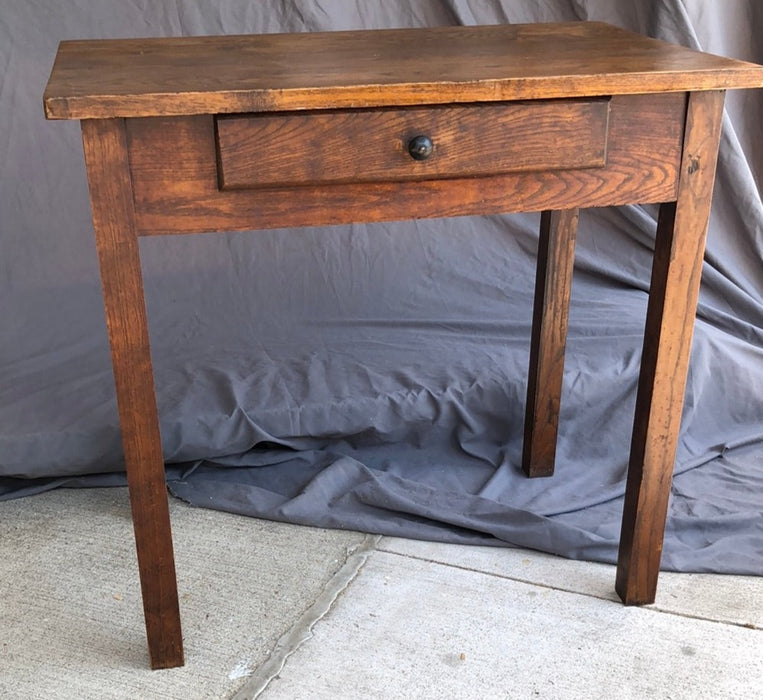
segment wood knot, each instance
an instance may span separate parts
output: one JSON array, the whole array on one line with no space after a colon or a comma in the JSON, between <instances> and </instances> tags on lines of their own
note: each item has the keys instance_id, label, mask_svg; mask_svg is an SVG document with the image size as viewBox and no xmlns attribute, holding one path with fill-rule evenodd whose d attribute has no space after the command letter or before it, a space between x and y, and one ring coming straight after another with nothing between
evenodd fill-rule
<instances>
[{"instance_id":1,"label":"wood knot","mask_svg":"<svg viewBox=\"0 0 763 700\"><path fill-rule=\"evenodd\" d=\"M689 156L690 161L688 169L688 174L690 175L695 173L700 167L700 158L695 156Z\"/></svg>"}]
</instances>

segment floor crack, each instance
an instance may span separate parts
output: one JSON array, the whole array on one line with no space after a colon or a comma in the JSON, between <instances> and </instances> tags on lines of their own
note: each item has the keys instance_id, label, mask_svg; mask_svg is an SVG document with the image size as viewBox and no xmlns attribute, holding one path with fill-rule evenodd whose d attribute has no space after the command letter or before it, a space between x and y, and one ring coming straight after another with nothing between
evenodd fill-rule
<instances>
[{"instance_id":1,"label":"floor crack","mask_svg":"<svg viewBox=\"0 0 763 700\"><path fill-rule=\"evenodd\" d=\"M360 543L353 548L349 548L345 562L326 584L316 599L291 628L277 642L268 660L256 669L242 688L230 700L255 700L282 670L287 660L298 648L312 637L314 625L328 613L337 599L357 576L370 555L376 550L381 537L377 535L366 535Z\"/></svg>"}]
</instances>

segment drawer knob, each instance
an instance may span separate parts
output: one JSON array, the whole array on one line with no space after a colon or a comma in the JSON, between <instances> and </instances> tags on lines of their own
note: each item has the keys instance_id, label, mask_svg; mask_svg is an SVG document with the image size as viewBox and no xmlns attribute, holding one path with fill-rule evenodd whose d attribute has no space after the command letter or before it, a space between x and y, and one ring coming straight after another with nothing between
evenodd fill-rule
<instances>
[{"instance_id":1,"label":"drawer knob","mask_svg":"<svg viewBox=\"0 0 763 700\"><path fill-rule=\"evenodd\" d=\"M433 151L433 142L428 136L422 135L417 135L408 142L408 153L413 159L421 161L429 158Z\"/></svg>"}]
</instances>

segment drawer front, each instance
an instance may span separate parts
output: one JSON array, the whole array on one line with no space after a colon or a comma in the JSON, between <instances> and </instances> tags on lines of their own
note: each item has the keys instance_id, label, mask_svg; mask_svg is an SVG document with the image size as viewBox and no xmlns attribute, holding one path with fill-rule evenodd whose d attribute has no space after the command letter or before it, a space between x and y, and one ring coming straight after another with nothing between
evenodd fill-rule
<instances>
[{"instance_id":1,"label":"drawer front","mask_svg":"<svg viewBox=\"0 0 763 700\"><path fill-rule=\"evenodd\" d=\"M222 190L341 183L358 183L453 178L537 170L559 170L605 166L606 162L609 98L553 100L403 108L267 113L249 115L219 116L215 119L219 186Z\"/></svg>"}]
</instances>

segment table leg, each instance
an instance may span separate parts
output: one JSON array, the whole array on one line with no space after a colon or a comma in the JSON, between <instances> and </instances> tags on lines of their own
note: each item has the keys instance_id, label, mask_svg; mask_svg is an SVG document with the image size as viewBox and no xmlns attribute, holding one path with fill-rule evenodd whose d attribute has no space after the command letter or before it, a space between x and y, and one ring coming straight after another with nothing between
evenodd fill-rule
<instances>
[{"instance_id":1,"label":"table leg","mask_svg":"<svg viewBox=\"0 0 763 700\"><path fill-rule=\"evenodd\" d=\"M689 97L677 201L661 205L659 215L630 457L618 561L616 590L625 604L650 604L655 598L669 497L680 424L702 268L704 250L721 128L724 91L690 93Z\"/></svg>"},{"instance_id":2,"label":"table leg","mask_svg":"<svg viewBox=\"0 0 763 700\"><path fill-rule=\"evenodd\" d=\"M569 307L573 270L575 241L579 214L578 209L557 211L542 212L539 240L525 420L522 466L527 477L553 476L555 457Z\"/></svg>"},{"instance_id":3,"label":"table leg","mask_svg":"<svg viewBox=\"0 0 763 700\"><path fill-rule=\"evenodd\" d=\"M138 243L134 222L133 202L124 123L123 119L83 120L82 131L97 249L100 265L107 326L110 344L135 535L151 668L165 668L183 665L183 650L167 494L152 370Z\"/></svg>"}]
</instances>

